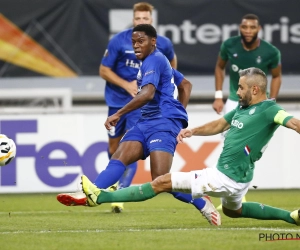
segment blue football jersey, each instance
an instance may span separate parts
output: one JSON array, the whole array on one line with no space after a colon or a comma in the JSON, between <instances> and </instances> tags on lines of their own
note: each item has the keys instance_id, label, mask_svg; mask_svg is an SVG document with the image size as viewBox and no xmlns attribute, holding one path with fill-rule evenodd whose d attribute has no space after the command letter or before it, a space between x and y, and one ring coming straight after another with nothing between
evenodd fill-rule
<instances>
[{"instance_id":1,"label":"blue football jersey","mask_svg":"<svg viewBox=\"0 0 300 250\"><path fill-rule=\"evenodd\" d=\"M184 78L183 74L178 71L177 70L172 68L173 72L174 82L176 85L177 86L179 86L182 81Z\"/></svg>"},{"instance_id":2,"label":"blue football jersey","mask_svg":"<svg viewBox=\"0 0 300 250\"><path fill-rule=\"evenodd\" d=\"M186 111L181 103L176 99L174 99L174 95L175 85L173 72L174 72L168 60L159 50L156 50L148 56L143 62L138 73L137 78L138 85L139 89L148 84L153 84L156 89L155 94L153 99L146 104L141 108L141 112L142 118L147 119L159 118L162 117L174 119L174 118L181 119L184 127L188 126L187 125L188 117ZM176 73L177 84L178 82L178 75L180 78L180 75Z\"/></svg>"},{"instance_id":3,"label":"blue football jersey","mask_svg":"<svg viewBox=\"0 0 300 250\"><path fill-rule=\"evenodd\" d=\"M130 82L136 79L137 74L140 67L140 61L136 57L132 45L132 28L131 28L117 34L109 41L108 46L102 59L101 63L105 66L111 68L117 75L126 80ZM106 103L109 107L113 107L120 108L129 102L132 98L123 88L119 87L112 83L106 82L105 91L105 97ZM157 39L157 48L171 61L174 57L174 53L173 46L170 40L166 37L158 36Z\"/></svg>"}]
</instances>

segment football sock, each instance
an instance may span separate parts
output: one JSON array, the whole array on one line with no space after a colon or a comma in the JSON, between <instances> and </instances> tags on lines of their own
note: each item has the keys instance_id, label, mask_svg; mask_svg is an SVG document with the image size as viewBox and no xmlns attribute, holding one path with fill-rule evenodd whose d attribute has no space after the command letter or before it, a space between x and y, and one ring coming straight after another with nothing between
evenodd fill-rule
<instances>
[{"instance_id":1,"label":"football sock","mask_svg":"<svg viewBox=\"0 0 300 250\"><path fill-rule=\"evenodd\" d=\"M201 198L195 199L192 198L191 194L175 192L171 192L172 195L177 199L183 202L192 204L193 205L199 210L200 210L205 206L206 202L206 201Z\"/></svg>"},{"instance_id":2,"label":"football sock","mask_svg":"<svg viewBox=\"0 0 300 250\"><path fill-rule=\"evenodd\" d=\"M105 189L116 183L120 178L122 176L126 169L126 167L121 161L112 159L114 160L110 160L108 165L105 170L104 170L99 174L94 183L97 187L101 189Z\"/></svg>"},{"instance_id":3,"label":"football sock","mask_svg":"<svg viewBox=\"0 0 300 250\"><path fill-rule=\"evenodd\" d=\"M122 176L119 181L119 185L118 187L119 189L124 188L130 186L131 183L133 179L137 169L137 162L134 162L126 167L126 170Z\"/></svg>"},{"instance_id":4,"label":"football sock","mask_svg":"<svg viewBox=\"0 0 300 250\"><path fill-rule=\"evenodd\" d=\"M132 186L125 188L112 192L101 190L101 192L97 199L98 204L102 203L115 202L135 202L147 200L152 198L157 195L154 191L150 183L146 183L139 186Z\"/></svg>"},{"instance_id":5,"label":"football sock","mask_svg":"<svg viewBox=\"0 0 300 250\"><path fill-rule=\"evenodd\" d=\"M290 215L290 211L285 210L273 207L258 203L250 202L245 202L243 203L242 204L242 212L241 217L247 218L251 218L263 220L282 220L292 224L296 224L294 220L295 219L292 219Z\"/></svg>"}]
</instances>

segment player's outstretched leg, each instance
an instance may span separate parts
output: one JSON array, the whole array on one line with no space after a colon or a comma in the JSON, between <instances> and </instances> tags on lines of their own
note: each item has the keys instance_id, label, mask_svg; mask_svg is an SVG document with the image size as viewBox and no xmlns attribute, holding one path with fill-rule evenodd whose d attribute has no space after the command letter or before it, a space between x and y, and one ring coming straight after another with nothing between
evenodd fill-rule
<instances>
[{"instance_id":1,"label":"player's outstretched leg","mask_svg":"<svg viewBox=\"0 0 300 250\"><path fill-rule=\"evenodd\" d=\"M296 210L292 212L282 209L274 207L273 207L263 204L252 202L244 202L246 203L242 203L242 206L241 217L246 218L251 218L263 220L282 220L292 224L300 225L299 210Z\"/></svg>"},{"instance_id":2,"label":"player's outstretched leg","mask_svg":"<svg viewBox=\"0 0 300 250\"><path fill-rule=\"evenodd\" d=\"M87 199L87 205L92 207L100 205L97 203L97 199L101 192L101 190L95 185L84 175L83 174L81 178L82 182L82 190L85 194Z\"/></svg>"},{"instance_id":3,"label":"player's outstretched leg","mask_svg":"<svg viewBox=\"0 0 300 250\"><path fill-rule=\"evenodd\" d=\"M92 207L102 204L100 203L121 202L133 202L144 201L152 198L158 194L152 189L151 183L146 183L139 186L131 186L126 188L120 189L114 192L111 192L97 188L84 174L81 178L82 180L82 189L85 194L87 198L87 205Z\"/></svg>"},{"instance_id":4,"label":"player's outstretched leg","mask_svg":"<svg viewBox=\"0 0 300 250\"><path fill-rule=\"evenodd\" d=\"M129 187L135 175L137 168L137 162L135 162L133 163L128 165L124 173L120 179L118 183L110 187L109 191L113 191L124 188ZM124 203L118 202L113 202L115 203L111 203L111 211L114 213L121 213L124 209Z\"/></svg>"},{"instance_id":5,"label":"player's outstretched leg","mask_svg":"<svg viewBox=\"0 0 300 250\"><path fill-rule=\"evenodd\" d=\"M300 226L300 209L298 210L296 210L290 213L290 215L294 220L296 224L296 225Z\"/></svg>"},{"instance_id":6,"label":"player's outstretched leg","mask_svg":"<svg viewBox=\"0 0 300 250\"><path fill-rule=\"evenodd\" d=\"M112 203L111 204L111 212L114 213L121 213L123 211L124 207L124 203L118 202L114 202ZM111 192L113 192L117 190L118 190L118 186L119 186L118 182L116 183L110 187L109 188L108 190Z\"/></svg>"}]
</instances>

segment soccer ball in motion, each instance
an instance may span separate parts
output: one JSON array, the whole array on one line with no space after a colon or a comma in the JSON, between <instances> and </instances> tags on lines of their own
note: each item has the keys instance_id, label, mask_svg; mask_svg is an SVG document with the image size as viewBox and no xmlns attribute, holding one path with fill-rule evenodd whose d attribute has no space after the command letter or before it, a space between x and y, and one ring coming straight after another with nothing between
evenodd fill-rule
<instances>
[{"instance_id":1,"label":"soccer ball in motion","mask_svg":"<svg viewBox=\"0 0 300 250\"><path fill-rule=\"evenodd\" d=\"M16 154L16 146L13 140L9 138L5 135L4 134L0 134L0 166L4 166L8 164L15 158Z\"/></svg>"}]
</instances>

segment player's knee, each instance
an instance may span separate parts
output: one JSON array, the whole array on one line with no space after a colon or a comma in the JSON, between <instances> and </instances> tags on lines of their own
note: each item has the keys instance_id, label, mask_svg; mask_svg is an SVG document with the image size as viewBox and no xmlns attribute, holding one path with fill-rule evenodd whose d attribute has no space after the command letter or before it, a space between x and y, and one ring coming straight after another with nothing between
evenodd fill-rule
<instances>
[{"instance_id":1,"label":"player's knee","mask_svg":"<svg viewBox=\"0 0 300 250\"><path fill-rule=\"evenodd\" d=\"M171 175L171 174L167 173L169 174L162 175L158 177L151 182L152 187L156 193L166 192L170 192L172 190Z\"/></svg>"},{"instance_id":2,"label":"player's knee","mask_svg":"<svg viewBox=\"0 0 300 250\"><path fill-rule=\"evenodd\" d=\"M225 215L231 218L236 218L240 217L240 215L239 211L235 210L228 209L223 206L222 205L222 210Z\"/></svg>"}]
</instances>

